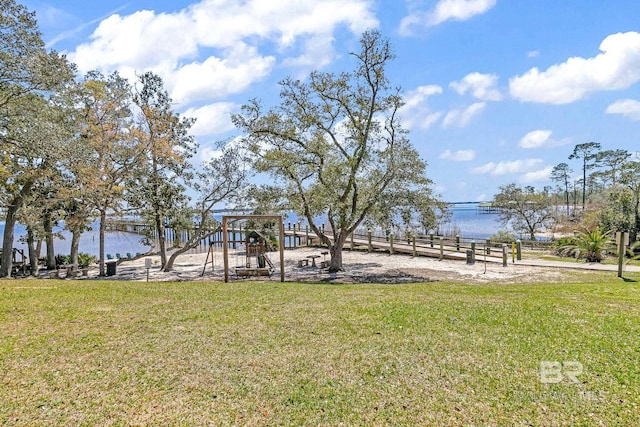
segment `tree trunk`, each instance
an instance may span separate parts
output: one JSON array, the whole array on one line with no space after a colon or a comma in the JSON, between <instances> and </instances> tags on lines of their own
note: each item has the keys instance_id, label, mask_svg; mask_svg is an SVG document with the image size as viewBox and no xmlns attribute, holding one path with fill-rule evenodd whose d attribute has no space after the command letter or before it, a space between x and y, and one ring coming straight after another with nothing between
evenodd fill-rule
<instances>
[{"instance_id":1,"label":"tree trunk","mask_svg":"<svg viewBox=\"0 0 640 427\"><path fill-rule=\"evenodd\" d=\"M173 271L173 267L174 263L178 256L179 256L191 249L195 248L202 239L208 239L215 234L215 231L204 234L202 228L197 228L194 232L192 236L184 243L184 246L178 249L171 254L166 263L161 269L161 271L166 272Z\"/></svg>"},{"instance_id":2,"label":"tree trunk","mask_svg":"<svg viewBox=\"0 0 640 427\"><path fill-rule=\"evenodd\" d=\"M43 219L43 224L45 235L47 251L47 270L54 270L57 268L55 256L55 250L54 246L53 237L51 218L51 213L45 213Z\"/></svg>"},{"instance_id":3,"label":"tree trunk","mask_svg":"<svg viewBox=\"0 0 640 427\"><path fill-rule=\"evenodd\" d=\"M80 239L82 233L77 230L71 230L72 236L70 248L70 252L71 264L77 266L78 264L79 245Z\"/></svg>"},{"instance_id":4,"label":"tree trunk","mask_svg":"<svg viewBox=\"0 0 640 427\"><path fill-rule=\"evenodd\" d=\"M631 241L633 242L637 241L638 237L638 233L640 232L640 198L636 198L634 212L634 228L632 231L633 235L631 236L632 240Z\"/></svg>"},{"instance_id":5,"label":"tree trunk","mask_svg":"<svg viewBox=\"0 0 640 427\"><path fill-rule=\"evenodd\" d=\"M159 247L160 256L161 260L161 267L163 270L167 262L166 247L165 234L165 230L164 225L160 216L156 214L155 217L155 224L158 235Z\"/></svg>"},{"instance_id":6,"label":"tree trunk","mask_svg":"<svg viewBox=\"0 0 640 427\"><path fill-rule=\"evenodd\" d=\"M106 210L101 210L100 214L99 237L99 276L106 276L105 269L105 245L106 223Z\"/></svg>"},{"instance_id":7,"label":"tree trunk","mask_svg":"<svg viewBox=\"0 0 640 427\"><path fill-rule=\"evenodd\" d=\"M37 247L36 249L36 244L34 234L31 228L27 226L27 243L28 251L30 266L31 276L37 277L39 268L38 264L39 252Z\"/></svg>"},{"instance_id":8,"label":"tree trunk","mask_svg":"<svg viewBox=\"0 0 640 427\"><path fill-rule=\"evenodd\" d=\"M7 204L6 211L5 226L3 234L2 256L0 258L0 278L10 277L11 267L12 268L14 232L16 221L16 213L23 204L26 196L32 189L34 182L33 180L27 180L16 197Z\"/></svg>"},{"instance_id":9,"label":"tree trunk","mask_svg":"<svg viewBox=\"0 0 640 427\"><path fill-rule=\"evenodd\" d=\"M15 204L7 206L3 236L2 255L0 263L0 277L10 277L12 262L12 253L14 237L14 230L16 222L16 213L19 207Z\"/></svg>"},{"instance_id":10,"label":"tree trunk","mask_svg":"<svg viewBox=\"0 0 640 427\"><path fill-rule=\"evenodd\" d=\"M330 259L329 272L332 273L340 271L343 271L342 257L342 253L343 247L347 237L345 233L339 232L333 243L329 248L330 255Z\"/></svg>"}]
</instances>

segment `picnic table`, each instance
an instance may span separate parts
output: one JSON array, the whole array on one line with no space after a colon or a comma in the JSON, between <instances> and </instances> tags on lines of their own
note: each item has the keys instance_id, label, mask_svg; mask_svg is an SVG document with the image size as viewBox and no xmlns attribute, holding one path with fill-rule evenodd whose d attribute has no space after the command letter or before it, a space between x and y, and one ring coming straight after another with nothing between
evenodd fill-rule
<instances>
[{"instance_id":1,"label":"picnic table","mask_svg":"<svg viewBox=\"0 0 640 427\"><path fill-rule=\"evenodd\" d=\"M320 255L310 255L306 257L309 258L312 260L312 267L317 267L315 259L320 257Z\"/></svg>"}]
</instances>

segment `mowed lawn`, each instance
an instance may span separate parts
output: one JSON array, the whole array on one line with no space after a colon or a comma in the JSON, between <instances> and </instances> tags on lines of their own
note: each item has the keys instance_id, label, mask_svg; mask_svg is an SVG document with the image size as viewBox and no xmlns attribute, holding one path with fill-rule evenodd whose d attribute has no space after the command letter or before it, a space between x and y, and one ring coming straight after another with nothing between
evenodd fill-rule
<instances>
[{"instance_id":1,"label":"mowed lawn","mask_svg":"<svg viewBox=\"0 0 640 427\"><path fill-rule=\"evenodd\" d=\"M206 283L143 283L100 281L43 280L0 281L0 425L340 425L640 425L640 285L632 280L622 281L611 274L591 277L589 283L488 285L437 283L401 285L343 285L266 282Z\"/></svg>"}]
</instances>

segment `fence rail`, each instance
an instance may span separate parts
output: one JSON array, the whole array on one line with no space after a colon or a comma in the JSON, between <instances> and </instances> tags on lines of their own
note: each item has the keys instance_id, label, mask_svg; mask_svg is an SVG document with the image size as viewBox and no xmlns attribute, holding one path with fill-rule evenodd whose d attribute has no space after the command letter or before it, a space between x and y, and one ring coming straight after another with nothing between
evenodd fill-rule
<instances>
[{"instance_id":1,"label":"fence rail","mask_svg":"<svg viewBox=\"0 0 640 427\"><path fill-rule=\"evenodd\" d=\"M508 243L460 236L418 235L403 233L396 235L378 230L357 229L347 240L347 247L351 249L359 248L371 251L377 250L438 258L463 259L468 257L467 251L472 251L472 258L496 262L504 261L505 252L511 259L522 259L522 249L548 249L555 243L542 241L516 241ZM288 222L285 226L284 248L294 248L304 246L315 246L321 244L319 237L307 226L303 227L299 224ZM110 220L109 229L146 235L152 239L158 239L157 232L147 225L125 220ZM191 252L196 253L206 252L208 247L212 245L222 247L223 238L221 229L205 230L205 235ZM195 230L186 230L178 231L166 226L164 236L168 245L187 241ZM242 244L245 230L240 226L230 226L228 240L231 247L235 249ZM331 233L322 226L323 232L331 239Z\"/></svg>"}]
</instances>

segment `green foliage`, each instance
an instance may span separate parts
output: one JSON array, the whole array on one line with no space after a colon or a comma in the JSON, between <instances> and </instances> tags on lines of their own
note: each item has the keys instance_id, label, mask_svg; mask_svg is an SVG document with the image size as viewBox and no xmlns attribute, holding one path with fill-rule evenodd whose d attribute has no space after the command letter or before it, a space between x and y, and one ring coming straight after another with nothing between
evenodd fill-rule
<instances>
[{"instance_id":1,"label":"green foliage","mask_svg":"<svg viewBox=\"0 0 640 427\"><path fill-rule=\"evenodd\" d=\"M571 246L571 247L575 246L576 242L575 237L571 236L565 236L557 239L554 245L555 250L555 254L559 256L566 256L566 248Z\"/></svg>"},{"instance_id":2,"label":"green foliage","mask_svg":"<svg viewBox=\"0 0 640 427\"><path fill-rule=\"evenodd\" d=\"M85 268L90 266L98 261L98 259L96 256L81 252L81 253L78 254L78 264L80 268Z\"/></svg>"},{"instance_id":3,"label":"green foliage","mask_svg":"<svg viewBox=\"0 0 640 427\"><path fill-rule=\"evenodd\" d=\"M501 208L497 219L505 226L510 225L516 233L528 234L531 240L536 240L536 233L542 231L552 223L554 218L553 202L551 197L547 193L537 191L532 187L520 187L515 184L511 184L499 187L501 192L495 195L493 203Z\"/></svg>"},{"instance_id":4,"label":"green foliage","mask_svg":"<svg viewBox=\"0 0 640 427\"><path fill-rule=\"evenodd\" d=\"M59 108L50 102L52 94L73 78L74 67L62 56L46 49L40 35L34 13L12 0L3 0L0 6L0 201L5 209L3 247L12 247L14 228L19 209L23 206L38 184L58 181L56 174L60 163L68 157L69 151L65 144L69 134L66 121ZM11 252L4 250L0 264L0 277L6 277L9 272Z\"/></svg>"},{"instance_id":5,"label":"green foliage","mask_svg":"<svg viewBox=\"0 0 640 427\"><path fill-rule=\"evenodd\" d=\"M601 144L596 142L589 142L587 143L577 144L574 148L573 152L569 157L569 159L582 159L582 170L583 174L582 183L582 208L585 209L586 199L587 176L587 172L595 167L597 158L597 153L601 148Z\"/></svg>"},{"instance_id":6,"label":"green foliage","mask_svg":"<svg viewBox=\"0 0 640 427\"><path fill-rule=\"evenodd\" d=\"M426 165L408 139L407 132L401 126L397 113L403 104L399 89L391 85L386 74L386 66L395 57L388 42L376 30L363 33L360 41L361 51L352 55L356 63L354 71L337 74L313 71L307 81L301 81L288 78L281 82L281 104L266 111L256 99L243 106L242 113L233 116L234 125L245 133L244 145L253 156L253 164L257 171L272 175L275 184L282 189L281 194L299 217L305 219L331 252L331 272L342 269L341 252L348 235L368 217L390 218L394 215L389 209L408 209L418 197L408 194L414 192L433 200L425 173ZM331 239L321 231L318 220L320 216L328 221L332 235ZM386 203L391 197L400 203Z\"/></svg>"},{"instance_id":7,"label":"green foliage","mask_svg":"<svg viewBox=\"0 0 640 427\"><path fill-rule=\"evenodd\" d=\"M61 267L59 266L70 264L72 258L68 255L58 254L56 255L55 256L55 261L56 267Z\"/></svg>"},{"instance_id":8,"label":"green foliage","mask_svg":"<svg viewBox=\"0 0 640 427\"><path fill-rule=\"evenodd\" d=\"M560 251L563 256L573 255L577 259L584 258L586 262L601 262L606 254L611 251L615 251L615 245L612 241L611 236L614 230L605 231L597 226L591 229L586 229L582 231L575 232L573 241L561 247Z\"/></svg>"},{"instance_id":9,"label":"green foliage","mask_svg":"<svg viewBox=\"0 0 640 427\"><path fill-rule=\"evenodd\" d=\"M513 233L508 231L503 230L499 230L499 231L490 237L490 240L494 242L509 243L513 242L517 240L517 236Z\"/></svg>"},{"instance_id":10,"label":"green foliage","mask_svg":"<svg viewBox=\"0 0 640 427\"><path fill-rule=\"evenodd\" d=\"M634 225L634 205L633 194L627 189L621 186L617 186L607 191L607 203L602 207L598 213L598 221L604 229L625 230L631 230Z\"/></svg>"}]
</instances>

